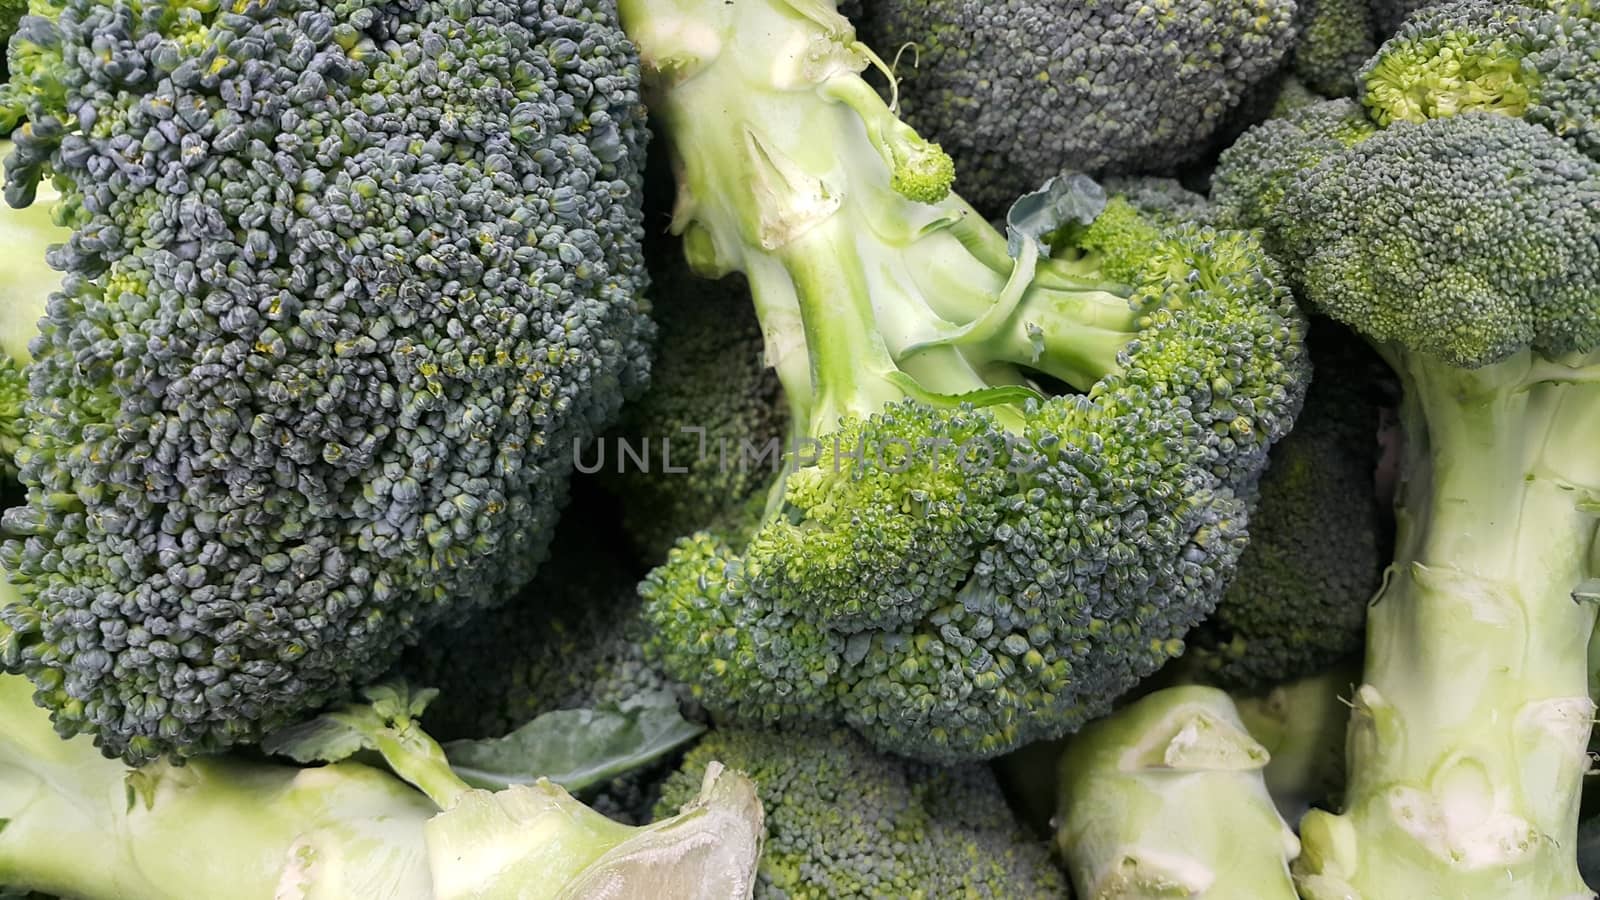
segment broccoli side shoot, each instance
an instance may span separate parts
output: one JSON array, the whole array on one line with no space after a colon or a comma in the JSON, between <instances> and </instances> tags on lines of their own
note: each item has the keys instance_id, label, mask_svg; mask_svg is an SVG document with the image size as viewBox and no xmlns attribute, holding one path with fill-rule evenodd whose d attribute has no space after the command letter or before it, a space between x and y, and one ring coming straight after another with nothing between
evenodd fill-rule
<instances>
[{"instance_id":1,"label":"broccoli side shoot","mask_svg":"<svg viewBox=\"0 0 1600 900\"><path fill-rule=\"evenodd\" d=\"M1595 707L1587 692L1587 644L1595 624L1600 565L1595 553L1600 504L1600 223L1600 163L1580 152L1582 142L1535 107L1455 110L1459 84L1413 80L1421 121L1338 105L1305 110L1249 134L1222 158L1218 180L1270 235L1307 300L1365 335L1401 380L1403 436L1394 559L1370 610L1363 681L1352 697L1348 786L1340 815L1316 811L1303 819L1299 885L1313 899L1381 895L1523 898L1588 897L1574 856L1581 780L1591 763L1585 751ZM1380 67L1399 61L1386 46ZM1572 20L1544 19L1553 30Z\"/></svg>"},{"instance_id":2,"label":"broccoli side shoot","mask_svg":"<svg viewBox=\"0 0 1600 900\"><path fill-rule=\"evenodd\" d=\"M861 898L925 897L1058 898L1067 895L1065 880L1052 864L1046 846L1026 833L1009 810L992 773L984 766L932 767L878 754L847 730L789 731L732 729L712 731L687 757L679 771L667 780L657 814L669 811L693 796L705 765L713 759L748 775L755 784L766 814L766 835L753 895L760 900L795 897Z\"/></svg>"},{"instance_id":3,"label":"broccoli side shoot","mask_svg":"<svg viewBox=\"0 0 1600 900\"><path fill-rule=\"evenodd\" d=\"M23 119L6 165L8 202L28 207L44 181L58 184L71 237L49 260L63 275L33 345L20 467L28 503L7 513L3 561L24 601L0 614L0 666L31 678L62 734L93 734L107 753L135 761L203 753L251 740L379 675L424 628L497 602L532 577L565 494L574 443L609 421L646 372L639 170L645 134L636 57L607 0L426 2L349 8L316 0L230 4L68 0L57 18L26 17L12 46L16 68L0 102L0 129Z\"/></svg>"},{"instance_id":4,"label":"broccoli side shoot","mask_svg":"<svg viewBox=\"0 0 1600 900\"><path fill-rule=\"evenodd\" d=\"M1063 170L1112 173L1168 171L1206 155L1212 137L1257 85L1273 76L1295 43L1295 3L1288 0L1188 0L1182 3L1152 4L1134 0L1076 4L1027 0L871 0L857 23L863 40L888 57L907 44L916 45L898 56L898 96L908 123L949 150L961 175L960 192L988 215L998 215L1016 197Z\"/></svg>"},{"instance_id":5,"label":"broccoli side shoot","mask_svg":"<svg viewBox=\"0 0 1600 900\"><path fill-rule=\"evenodd\" d=\"M700 271L745 273L798 441L745 548L704 533L683 540L643 584L653 654L714 713L756 724L795 719L851 724L879 748L937 762L987 757L1076 728L1182 649L1184 634L1213 608L1246 542L1247 506L1270 445L1287 431L1304 395L1304 323L1271 260L1249 233L1164 222L1082 176L1063 176L1016 204L1004 237L949 190L950 160L899 120L859 76L869 57L830 5L783 0L659 3L626 2L622 17L654 80L656 111L681 175L675 227Z\"/></svg>"},{"instance_id":6,"label":"broccoli side shoot","mask_svg":"<svg viewBox=\"0 0 1600 900\"><path fill-rule=\"evenodd\" d=\"M1259 689L1312 674L1359 652L1365 633L1366 609L1389 558L1388 529L1375 480L1381 454L1378 433L1382 407L1388 402L1385 365L1355 336L1331 321L1314 322L1309 343L1315 369L1307 399L1294 431L1273 447L1251 523L1252 539L1240 559L1237 575L1213 613L1193 634L1189 656L1199 663L1206 680L1228 689Z\"/></svg>"}]
</instances>

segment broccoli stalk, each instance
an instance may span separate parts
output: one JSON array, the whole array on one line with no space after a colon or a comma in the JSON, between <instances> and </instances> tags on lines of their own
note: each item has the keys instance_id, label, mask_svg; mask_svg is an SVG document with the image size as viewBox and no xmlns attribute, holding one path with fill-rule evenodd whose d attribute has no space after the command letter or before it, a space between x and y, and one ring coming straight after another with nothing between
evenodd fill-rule
<instances>
[{"instance_id":1,"label":"broccoli stalk","mask_svg":"<svg viewBox=\"0 0 1600 900\"><path fill-rule=\"evenodd\" d=\"M684 540L641 587L654 631L650 650L713 711L757 721L800 719L850 723L880 749L941 762L986 757L1075 728L1182 649L1182 635L1212 609L1243 547L1248 504L1269 445L1286 431L1302 399L1304 322L1251 235L1159 221L1081 176L1061 176L1014 206L1004 236L951 192L951 160L903 123L860 75L875 60L829 1L630 0L620 5L624 27L636 43L680 178L674 226L699 272L744 272L787 403L797 446L743 552L706 533Z\"/></svg>"},{"instance_id":2,"label":"broccoli stalk","mask_svg":"<svg viewBox=\"0 0 1600 900\"><path fill-rule=\"evenodd\" d=\"M1270 754L1247 732L1229 695L1213 687L1187 686L1158 690L1086 728L1069 741L1060 761L1056 844L1069 867L1078 896L1100 898L1179 896L1251 897L1260 900L1295 900L1289 865L1299 851L1299 842L1276 810L1262 776Z\"/></svg>"},{"instance_id":3,"label":"broccoli stalk","mask_svg":"<svg viewBox=\"0 0 1600 900\"><path fill-rule=\"evenodd\" d=\"M1587 693L1587 643L1596 621L1596 518L1600 508L1600 382L1600 356L1543 359L1526 352L1478 369L1457 368L1428 355L1396 351L1396 366L1406 390L1407 464L1397 508L1397 553L1385 587L1370 610L1365 681L1355 694L1349 746L1350 778L1344 815L1313 812L1301 823L1307 851L1305 888L1311 897L1346 896L1350 884L1370 890L1410 883L1415 891L1459 897L1587 897L1573 860L1581 780L1589 765L1586 747L1595 708Z\"/></svg>"},{"instance_id":4,"label":"broccoli stalk","mask_svg":"<svg viewBox=\"0 0 1600 900\"><path fill-rule=\"evenodd\" d=\"M678 814L641 828L613 823L546 780L497 792L471 789L451 772L440 749L405 716L408 698L388 690L373 693L374 704L329 716L350 724L345 729L320 719L296 736L304 756L331 758L362 748L376 750L405 781L377 768L346 760L315 768L298 768L224 756L200 758L180 767L162 761L137 770L104 757L87 737L61 739L52 729L47 714L33 706L27 679L0 675L0 851L0 883L72 896L129 900L377 897L490 898L557 898L591 896L593 891L646 890L654 897L745 897L752 886L762 833L762 815L750 781L711 763L696 794ZM92 846L100 859L85 866L82 853Z\"/></svg>"}]
</instances>

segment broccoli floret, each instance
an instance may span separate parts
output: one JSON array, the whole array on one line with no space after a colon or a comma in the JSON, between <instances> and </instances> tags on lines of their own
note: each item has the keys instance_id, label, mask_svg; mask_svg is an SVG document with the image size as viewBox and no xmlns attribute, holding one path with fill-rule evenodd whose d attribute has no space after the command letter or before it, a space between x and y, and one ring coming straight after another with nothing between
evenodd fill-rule
<instances>
[{"instance_id":1,"label":"broccoli floret","mask_svg":"<svg viewBox=\"0 0 1600 900\"><path fill-rule=\"evenodd\" d=\"M1380 539L1386 530L1375 478L1380 456L1378 437L1385 373L1381 360L1338 325L1320 320L1312 328L1309 344L1315 373L1294 431L1272 449L1251 526L1252 539L1239 561L1238 573L1212 614L1191 636L1189 655L1199 662L1208 680L1228 689L1258 689L1312 674L1359 651L1364 635L1367 602L1378 588L1389 549Z\"/></svg>"},{"instance_id":2,"label":"broccoli floret","mask_svg":"<svg viewBox=\"0 0 1600 900\"><path fill-rule=\"evenodd\" d=\"M1082 176L1059 178L1012 210L1011 244L947 189L949 162L899 120L857 74L865 64L846 21L816 6L797 18L787 2L650 4L624 3L623 17L662 93L654 106L681 172L678 228L702 271L744 271L802 445L744 553L705 533L682 541L641 586L653 632L649 649L715 713L754 722L800 719L850 723L879 748L937 762L986 757L1077 727L1182 649L1184 633L1211 610L1244 545L1248 502L1269 446L1291 426L1305 382L1304 320L1251 235L1190 225L1165 228Z\"/></svg>"},{"instance_id":3,"label":"broccoli floret","mask_svg":"<svg viewBox=\"0 0 1600 900\"><path fill-rule=\"evenodd\" d=\"M1246 730L1229 695L1212 687L1184 686L1157 691L1088 726L1069 740L1060 761L1056 845L1070 872L1076 896L1094 898L1175 897L1249 897L1258 900L1296 900L1288 864L1299 852L1299 843L1274 806L1262 776L1270 755Z\"/></svg>"},{"instance_id":4,"label":"broccoli floret","mask_svg":"<svg viewBox=\"0 0 1600 900\"><path fill-rule=\"evenodd\" d=\"M1041 898L1066 896L1065 881L1050 862L1046 845L1031 838L1016 822L991 771L980 765L939 768L879 755L848 730L800 731L728 729L712 731L687 757L679 770L665 784L657 813L671 810L693 795L707 765L716 760L754 780L766 815L766 838L757 873L755 898L824 897L832 898L927 897Z\"/></svg>"},{"instance_id":5,"label":"broccoli floret","mask_svg":"<svg viewBox=\"0 0 1600 900\"><path fill-rule=\"evenodd\" d=\"M72 237L50 260L65 276L33 344L25 446L18 455L28 505L7 512L3 563L25 598L0 616L0 664L31 677L62 734L93 733L106 752L134 761L202 753L254 738L380 674L424 628L497 601L528 580L541 559L572 468L574 443L607 422L648 371L639 167L645 135L636 56L607 0L426 2L350 8L306 0L221 6L162 0L133 9L115 0L69 0L58 18L25 17L17 39L36 49L11 82L7 114L26 116L7 162L7 200L26 206L46 175L61 187Z\"/></svg>"},{"instance_id":6,"label":"broccoli floret","mask_svg":"<svg viewBox=\"0 0 1600 900\"><path fill-rule=\"evenodd\" d=\"M581 469L597 468L606 486L619 500L628 538L642 558L653 564L661 562L679 537L703 529L738 542L752 530L763 510L766 490L774 477L790 422L777 373L765 361L762 332L743 276L733 275L712 282L691 274L678 241L663 238L646 242L652 277L653 316L659 324L649 388L641 398L625 407L618 427L579 457Z\"/></svg>"},{"instance_id":7,"label":"broccoli floret","mask_svg":"<svg viewBox=\"0 0 1600 900\"><path fill-rule=\"evenodd\" d=\"M1363 102L1379 125L1398 120L1414 122L1472 111L1491 111L1516 116L1549 129L1592 158L1600 159L1600 52L1600 7L1573 0L1531 0L1525 3L1504 3L1497 0L1460 0L1431 7L1409 18L1360 71Z\"/></svg>"},{"instance_id":8,"label":"broccoli floret","mask_svg":"<svg viewBox=\"0 0 1600 900\"><path fill-rule=\"evenodd\" d=\"M1587 692L1587 643L1596 621L1600 560L1595 554L1600 471L1600 214L1600 167L1526 106L1527 121L1507 115L1510 109L1453 111L1446 86L1414 107L1445 118L1384 118L1370 135L1347 146L1297 129L1300 118L1274 124L1223 156L1219 180L1272 194L1272 201L1239 205L1271 211L1254 224L1267 228L1309 303L1366 335L1401 380L1404 434L1394 560L1370 609L1363 682L1352 698L1348 787L1341 815L1315 811L1303 819L1299 887L1309 899L1385 895L1520 898L1586 896L1574 854L1582 775L1591 767L1585 750L1595 707ZM1307 160L1299 170L1284 170L1283 159Z\"/></svg>"},{"instance_id":9,"label":"broccoli floret","mask_svg":"<svg viewBox=\"0 0 1600 900\"><path fill-rule=\"evenodd\" d=\"M1256 83L1272 77L1293 45L1295 4L1289 0L1204 0L1159 4L1122 0L1093 3L1060 3L1035 0L869 0L857 25L865 42L890 56L903 45L916 44L896 68L899 97L907 122L946 148L958 166L961 193L987 214L1002 212L1012 199L1064 170L1110 173L1168 171L1206 155L1210 139Z\"/></svg>"},{"instance_id":10,"label":"broccoli floret","mask_svg":"<svg viewBox=\"0 0 1600 900\"><path fill-rule=\"evenodd\" d=\"M752 783L743 776L714 765L701 785L686 792L684 813L641 828L611 822L547 780L495 792L471 789L445 768L439 746L405 719L373 721L372 711L350 710L341 715L375 728L362 743L381 751L383 763L415 782L348 759L310 769L226 755L194 759L181 767L158 761L136 771L102 756L87 737L61 740L29 698L33 687L19 676L0 676L0 868L0 882L15 890L38 889L73 897L161 900L186 897L427 897L442 900L512 896L532 900L619 894L688 900L748 898L757 863L762 817ZM85 864L84 848L95 847L97 864Z\"/></svg>"},{"instance_id":11,"label":"broccoli floret","mask_svg":"<svg viewBox=\"0 0 1600 900\"><path fill-rule=\"evenodd\" d=\"M1354 96L1357 88L1356 73L1376 49L1375 32L1369 0L1298 0L1296 11L1297 39L1293 50L1292 69L1300 80L1314 91L1327 97Z\"/></svg>"}]
</instances>

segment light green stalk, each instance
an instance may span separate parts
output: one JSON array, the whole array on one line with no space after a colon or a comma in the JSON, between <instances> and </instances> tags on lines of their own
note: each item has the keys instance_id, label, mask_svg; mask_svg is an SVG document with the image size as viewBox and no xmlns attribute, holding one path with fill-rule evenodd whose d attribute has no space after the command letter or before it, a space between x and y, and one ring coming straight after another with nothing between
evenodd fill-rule
<instances>
[{"instance_id":1,"label":"light green stalk","mask_svg":"<svg viewBox=\"0 0 1600 900\"><path fill-rule=\"evenodd\" d=\"M1414 356L1395 354L1406 388L1407 456L1398 506L1397 558L1369 615L1365 682L1355 694L1348 741L1350 776L1343 815L1312 812L1301 824L1306 851L1296 869L1302 891L1309 898L1441 897L1546 900L1592 896L1579 877L1574 855L1581 779L1590 762L1585 752L1595 706L1587 695L1587 644L1596 620L1592 583L1597 571L1596 527L1600 486L1600 358L1544 362L1526 354L1476 370L1461 370Z\"/></svg>"},{"instance_id":2,"label":"light green stalk","mask_svg":"<svg viewBox=\"0 0 1600 900\"><path fill-rule=\"evenodd\" d=\"M1070 740L1059 764L1060 785L1056 843L1072 877L1077 896L1097 900L1136 900L1178 897L1249 898L1253 900L1296 900L1289 867L1299 843L1277 812L1262 777L1270 754L1247 733L1229 696L1216 688L1182 685L1153 693L1090 725Z\"/></svg>"},{"instance_id":3,"label":"light green stalk","mask_svg":"<svg viewBox=\"0 0 1600 900\"><path fill-rule=\"evenodd\" d=\"M673 222L698 270L715 275L737 270L747 275L773 363L795 408L794 421L814 437L833 431L839 418L864 416L908 395L929 402L1022 383L1033 370L1084 388L1112 371L1138 323L1125 295L1093 274L1093 263L1010 258L1004 238L950 190L954 172L947 155L906 126L860 76L866 66L879 64L828 0L621 0L622 24L639 47L653 93L651 105L678 163L680 192ZM983 402L1010 402L1023 395L1013 392Z\"/></svg>"}]
</instances>

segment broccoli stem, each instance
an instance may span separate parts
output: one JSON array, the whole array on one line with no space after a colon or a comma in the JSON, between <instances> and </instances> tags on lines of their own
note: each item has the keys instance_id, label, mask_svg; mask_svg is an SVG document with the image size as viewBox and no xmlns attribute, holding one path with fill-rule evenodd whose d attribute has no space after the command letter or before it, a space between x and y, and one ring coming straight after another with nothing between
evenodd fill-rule
<instances>
[{"instance_id":1,"label":"broccoli stem","mask_svg":"<svg viewBox=\"0 0 1600 900\"><path fill-rule=\"evenodd\" d=\"M1585 749L1595 708L1587 693L1587 642L1597 620L1593 604L1574 598L1596 574L1596 491L1600 486L1600 386L1590 381L1597 360L1541 361L1525 353L1479 370L1456 369L1417 355L1392 353L1407 384L1408 459L1399 502L1396 560L1369 616L1365 682L1356 693L1349 740L1350 776L1344 815L1313 812L1303 822L1302 890L1308 897L1411 896L1539 898L1588 896L1573 859L1581 779L1589 764Z\"/></svg>"},{"instance_id":2,"label":"broccoli stem","mask_svg":"<svg viewBox=\"0 0 1600 900\"><path fill-rule=\"evenodd\" d=\"M842 417L863 418L908 395L932 402L1001 385L1020 385L1034 371L1084 390L1112 371L1138 320L1120 287L1096 275L1093 261L1014 260L1004 238L949 189L953 174L943 153L907 127L859 75L874 58L850 38L850 24L827 2L788 0L727 4L715 0L623 1L622 21L668 89L652 100L678 160L680 192L674 223L701 272L745 271L769 350L804 434L815 438L833 431Z\"/></svg>"},{"instance_id":3,"label":"broccoli stem","mask_svg":"<svg viewBox=\"0 0 1600 900\"><path fill-rule=\"evenodd\" d=\"M32 686L25 678L0 675L0 813L0 882L70 896L160 900L184 896L204 896L221 900L271 900L296 879L332 891L327 896L427 895L430 876L422 825L438 811L428 799L382 771L351 763L315 769L298 769L220 759L199 759L179 768L162 763L138 771L102 756L89 739L63 740L53 732L46 714L31 705ZM93 849L95 864L85 865L84 852Z\"/></svg>"}]
</instances>

